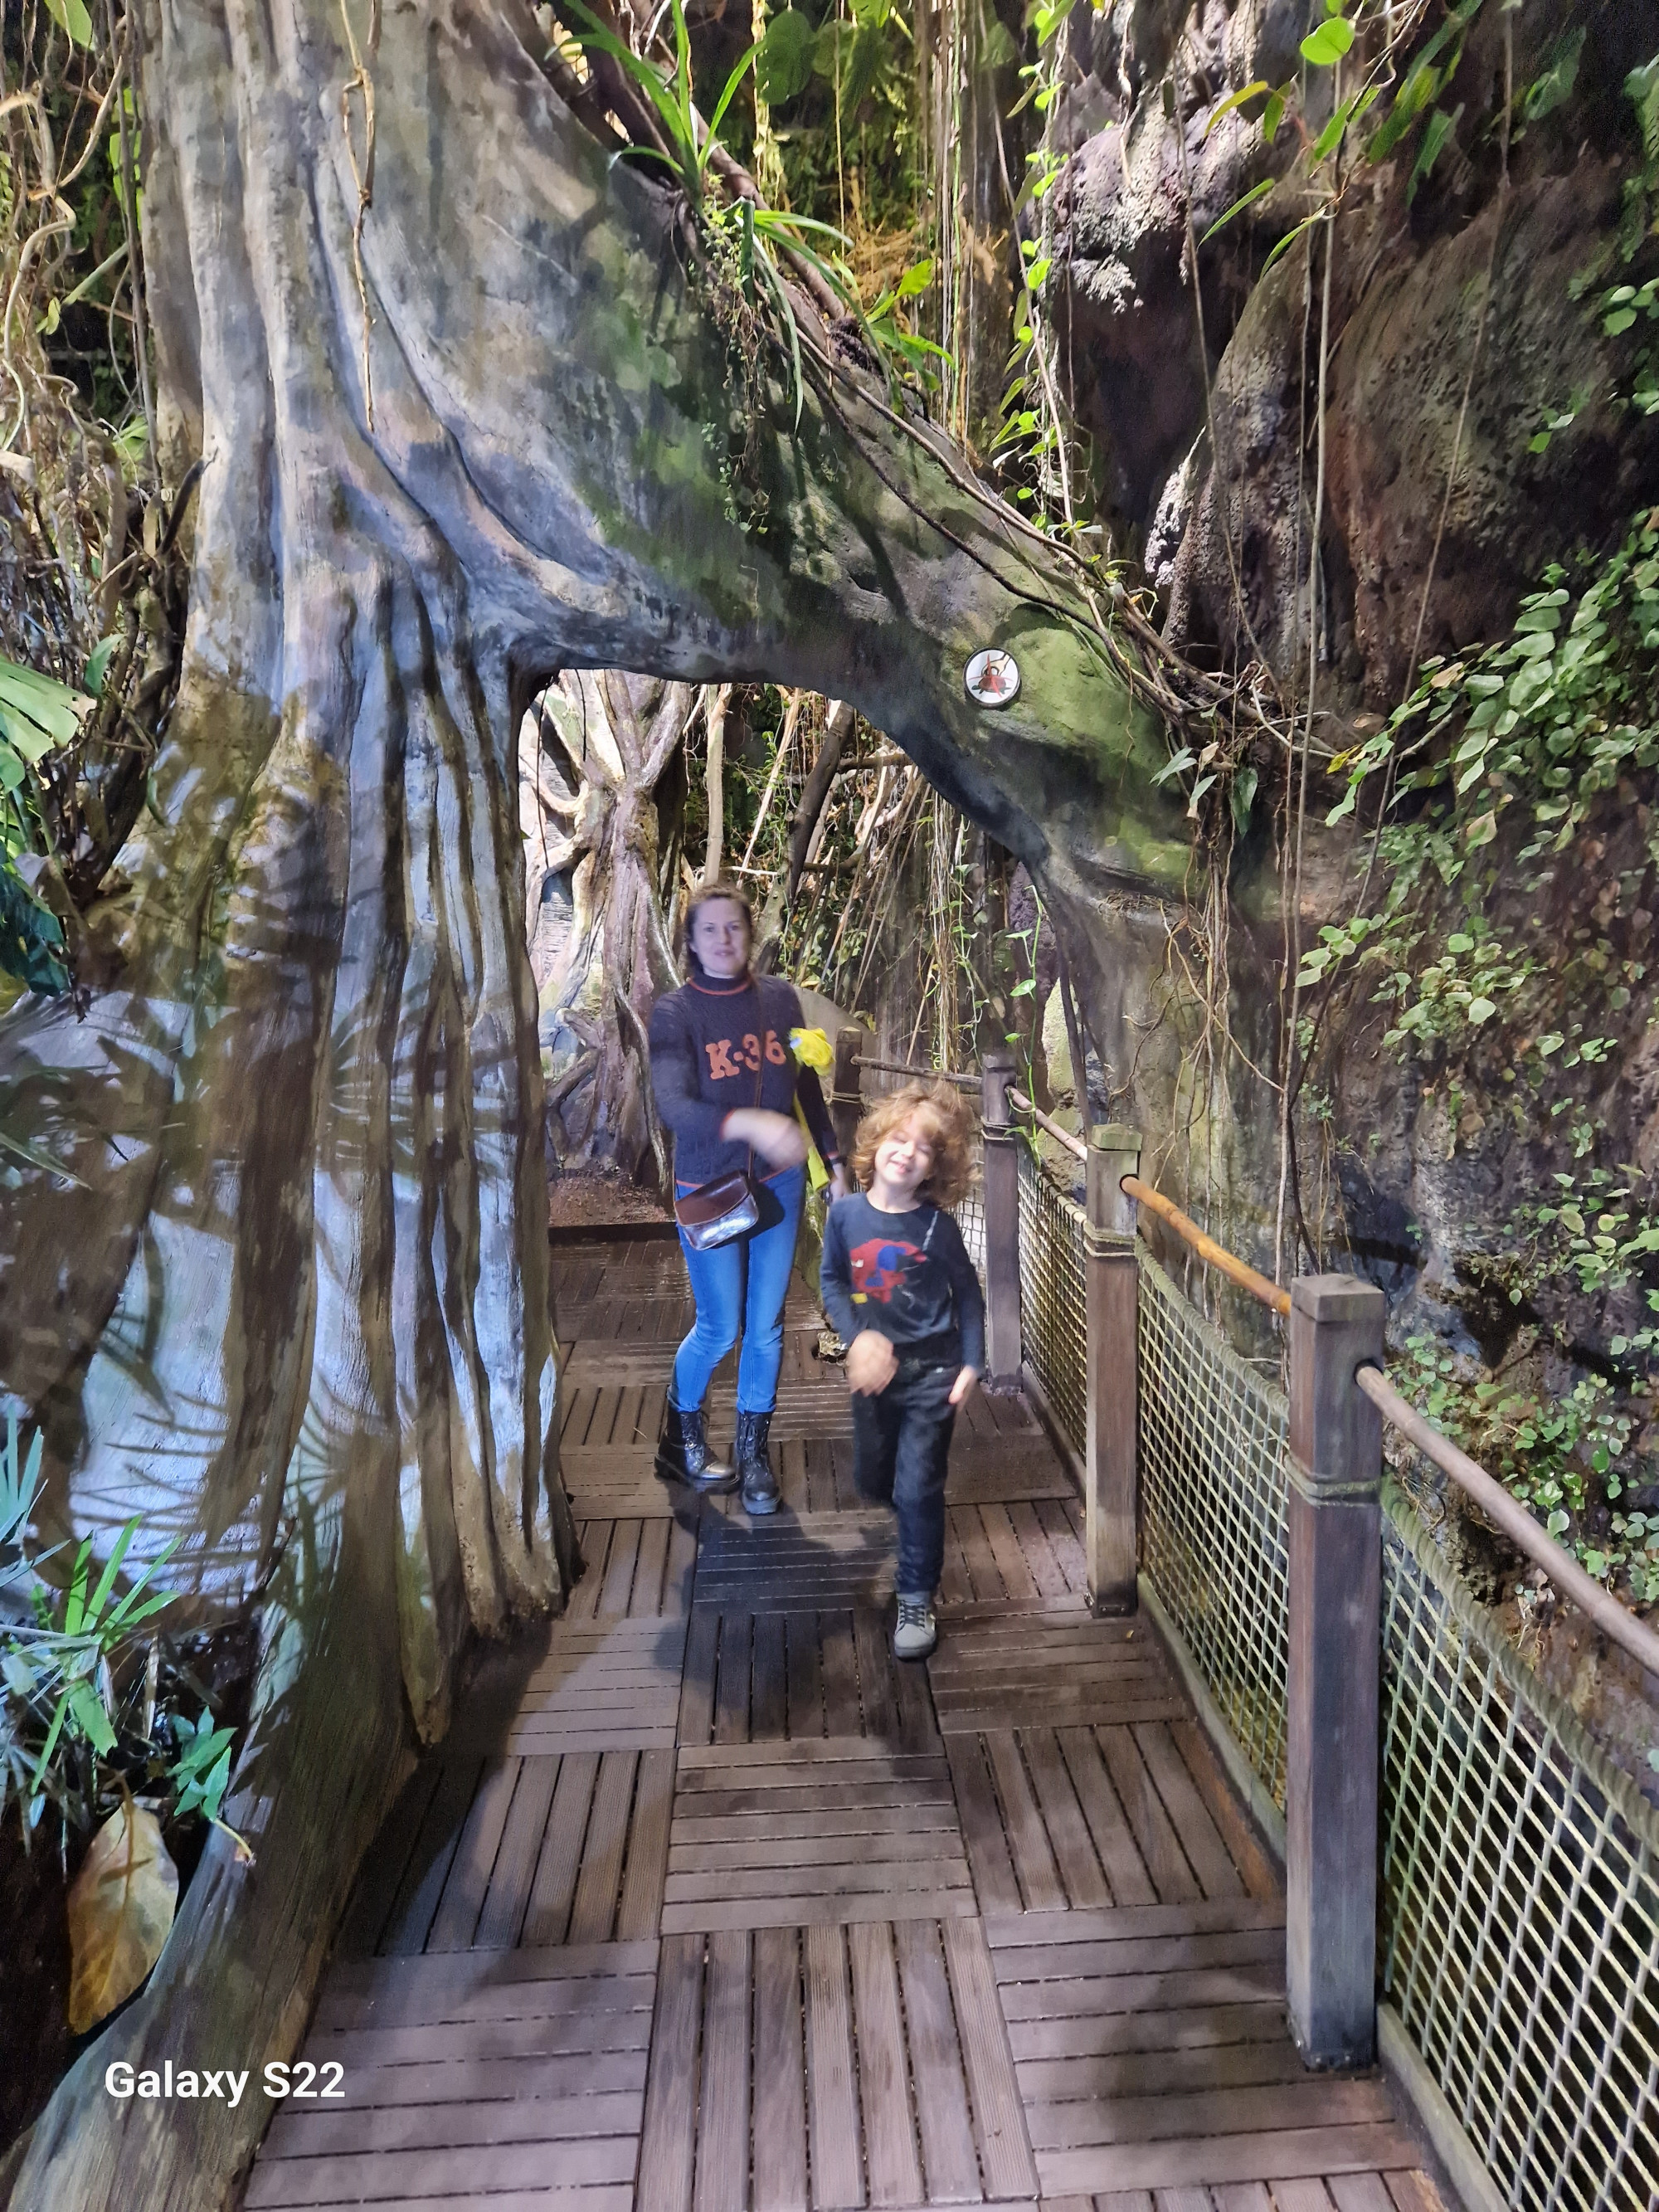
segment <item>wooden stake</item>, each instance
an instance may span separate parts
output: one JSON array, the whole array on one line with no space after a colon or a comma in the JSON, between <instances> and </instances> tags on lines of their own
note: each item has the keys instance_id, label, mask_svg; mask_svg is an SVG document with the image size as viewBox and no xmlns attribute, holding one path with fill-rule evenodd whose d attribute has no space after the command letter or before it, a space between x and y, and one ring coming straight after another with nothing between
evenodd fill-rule
<instances>
[{"instance_id":1,"label":"wooden stake","mask_svg":"<svg viewBox=\"0 0 1659 2212\"><path fill-rule=\"evenodd\" d=\"M1292 1283L1290 1341L1289 1648L1286 1815L1287 1982L1291 2031L1306 2064L1320 2068L1366 2067L1374 2063L1381 1583L1381 1418L1352 1380L1360 1364L1382 1364L1385 1303L1381 1291L1349 1275L1304 1277Z\"/></svg>"},{"instance_id":2,"label":"wooden stake","mask_svg":"<svg viewBox=\"0 0 1659 2212\"><path fill-rule=\"evenodd\" d=\"M1091 1608L1097 1614L1127 1615L1137 1610L1138 1517L1138 1263L1134 1202L1120 1188L1123 1176L1139 1172L1139 1133L1120 1124L1091 1128L1086 1167L1085 1252L1086 1322L1085 1563Z\"/></svg>"}]
</instances>

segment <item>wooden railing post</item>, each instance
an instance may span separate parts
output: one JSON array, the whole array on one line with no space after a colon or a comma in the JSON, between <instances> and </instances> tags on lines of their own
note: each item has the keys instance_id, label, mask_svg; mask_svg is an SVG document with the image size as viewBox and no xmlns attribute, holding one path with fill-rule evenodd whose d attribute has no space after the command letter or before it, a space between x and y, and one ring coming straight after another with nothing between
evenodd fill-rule
<instances>
[{"instance_id":1,"label":"wooden railing post","mask_svg":"<svg viewBox=\"0 0 1659 2212\"><path fill-rule=\"evenodd\" d=\"M836 1031L830 1096L827 1103L837 1146L848 1168L850 1188L851 1158L857 1127L862 1113L861 1074L859 1061L868 1033L856 1026L848 1025Z\"/></svg>"},{"instance_id":2,"label":"wooden railing post","mask_svg":"<svg viewBox=\"0 0 1659 2212\"><path fill-rule=\"evenodd\" d=\"M1006 1050L988 1050L981 1063L981 1111L983 1138L987 1359L986 1382L993 1389L1013 1389L1018 1385L1022 1356L1019 1291L1019 1205L1017 1138L1011 1125L1007 1093L1014 1074L1015 1060Z\"/></svg>"},{"instance_id":3,"label":"wooden railing post","mask_svg":"<svg viewBox=\"0 0 1659 2212\"><path fill-rule=\"evenodd\" d=\"M1137 1609L1138 1518L1138 1270L1135 1205L1121 1188L1122 1176L1139 1172L1139 1133L1121 1124L1091 1128L1086 1164L1085 1249L1086 1337L1085 1560L1090 1606L1098 1614L1128 1614Z\"/></svg>"},{"instance_id":4,"label":"wooden railing post","mask_svg":"<svg viewBox=\"0 0 1659 2212\"><path fill-rule=\"evenodd\" d=\"M1381 1291L1349 1275L1303 1277L1292 1283L1290 1324L1289 1642L1286 1804L1287 1984L1291 2029L1305 2064L1324 2068L1368 2066L1374 2060L1380 1683L1381 1522L1381 1417L1352 1380L1358 1365L1382 1363L1385 1303Z\"/></svg>"}]
</instances>

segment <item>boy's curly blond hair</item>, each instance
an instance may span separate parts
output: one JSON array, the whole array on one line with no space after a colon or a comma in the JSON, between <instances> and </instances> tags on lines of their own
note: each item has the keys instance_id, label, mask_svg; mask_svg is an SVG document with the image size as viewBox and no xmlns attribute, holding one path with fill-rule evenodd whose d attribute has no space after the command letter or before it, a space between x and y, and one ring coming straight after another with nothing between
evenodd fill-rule
<instances>
[{"instance_id":1,"label":"boy's curly blond hair","mask_svg":"<svg viewBox=\"0 0 1659 2212\"><path fill-rule=\"evenodd\" d=\"M872 1177L876 1152L882 1141L913 1116L927 1129L933 1144L933 1164L921 1191L932 1204L945 1210L953 1206L966 1194L971 1178L975 1127L972 1110L957 1090L943 1081L915 1081L878 1100L860 1121L853 1147L852 1167L860 1186L867 1190Z\"/></svg>"}]
</instances>

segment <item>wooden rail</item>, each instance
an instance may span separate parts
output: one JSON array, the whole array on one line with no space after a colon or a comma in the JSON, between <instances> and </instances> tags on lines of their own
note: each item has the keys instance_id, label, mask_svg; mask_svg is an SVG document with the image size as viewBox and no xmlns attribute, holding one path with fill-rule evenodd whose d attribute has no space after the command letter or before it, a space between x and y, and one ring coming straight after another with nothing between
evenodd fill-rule
<instances>
[{"instance_id":1,"label":"wooden rail","mask_svg":"<svg viewBox=\"0 0 1659 2212\"><path fill-rule=\"evenodd\" d=\"M1124 1188L1128 1194L1166 1222L1198 1255L1228 1279L1283 1316L1289 1315L1291 1305L1291 1295L1220 1245L1169 1200L1135 1176L1125 1179Z\"/></svg>"}]
</instances>

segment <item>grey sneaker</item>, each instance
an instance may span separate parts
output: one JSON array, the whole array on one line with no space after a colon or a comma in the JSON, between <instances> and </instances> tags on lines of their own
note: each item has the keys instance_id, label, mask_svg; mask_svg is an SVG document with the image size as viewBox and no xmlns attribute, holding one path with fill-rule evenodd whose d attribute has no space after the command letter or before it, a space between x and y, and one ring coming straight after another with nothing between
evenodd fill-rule
<instances>
[{"instance_id":1,"label":"grey sneaker","mask_svg":"<svg viewBox=\"0 0 1659 2212\"><path fill-rule=\"evenodd\" d=\"M897 1600L897 1620L891 1645L896 1657L901 1660L921 1660L931 1655L937 1643L936 1625L929 1595L908 1597L902 1595Z\"/></svg>"}]
</instances>

